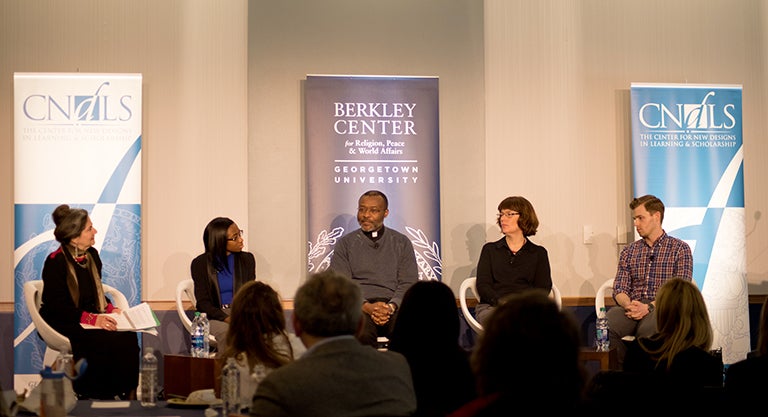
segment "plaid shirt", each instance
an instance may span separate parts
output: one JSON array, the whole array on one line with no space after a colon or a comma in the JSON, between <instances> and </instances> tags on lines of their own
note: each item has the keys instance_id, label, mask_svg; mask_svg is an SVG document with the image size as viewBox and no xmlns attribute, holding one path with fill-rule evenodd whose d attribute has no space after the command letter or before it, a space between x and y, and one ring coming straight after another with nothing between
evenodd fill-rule
<instances>
[{"instance_id":1,"label":"plaid shirt","mask_svg":"<svg viewBox=\"0 0 768 417\"><path fill-rule=\"evenodd\" d=\"M627 294L631 300L653 301L660 286L667 280L673 277L679 277L688 280L692 280L693 263L692 253L688 244L681 240L670 236L662 230L662 234L652 247L647 245L644 239L637 240L625 247L621 252L614 284L614 294L623 293Z\"/></svg>"}]
</instances>

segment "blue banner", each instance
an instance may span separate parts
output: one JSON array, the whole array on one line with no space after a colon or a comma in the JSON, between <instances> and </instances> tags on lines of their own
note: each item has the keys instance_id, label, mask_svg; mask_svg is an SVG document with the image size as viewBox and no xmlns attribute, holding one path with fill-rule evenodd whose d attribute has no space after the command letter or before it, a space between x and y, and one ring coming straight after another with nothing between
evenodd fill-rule
<instances>
[{"instance_id":1,"label":"blue banner","mask_svg":"<svg viewBox=\"0 0 768 417\"><path fill-rule=\"evenodd\" d=\"M693 277L705 298L715 334L714 347L722 347L725 364L743 359L749 350L748 288L746 274L743 168L742 115L742 86L643 84L633 83L631 87L633 179L635 196L653 194L660 198L666 206L663 227L667 233L684 240L692 247L694 263Z\"/></svg>"},{"instance_id":2,"label":"blue banner","mask_svg":"<svg viewBox=\"0 0 768 417\"><path fill-rule=\"evenodd\" d=\"M310 273L327 269L337 239L359 227L356 217L358 197L366 191L376 189L385 193L389 201L389 213L384 225L402 232L412 240L421 279L442 279L442 264L440 252L439 139L438 78L430 77L335 76L308 76L305 85L305 122L307 174L308 241L307 266Z\"/></svg>"},{"instance_id":3,"label":"blue banner","mask_svg":"<svg viewBox=\"0 0 768 417\"><path fill-rule=\"evenodd\" d=\"M24 301L23 286L29 280L40 280L45 257L60 246L53 236L54 225L51 214L59 204L86 209L97 231L95 248L99 250L103 264L102 281L120 290L132 306L141 303L141 214L142 78L140 74L72 74L18 73L14 75L14 159L14 216L14 297L15 325L14 336L15 390L19 392L32 387L40 378L39 371L54 359L38 335Z\"/></svg>"}]
</instances>

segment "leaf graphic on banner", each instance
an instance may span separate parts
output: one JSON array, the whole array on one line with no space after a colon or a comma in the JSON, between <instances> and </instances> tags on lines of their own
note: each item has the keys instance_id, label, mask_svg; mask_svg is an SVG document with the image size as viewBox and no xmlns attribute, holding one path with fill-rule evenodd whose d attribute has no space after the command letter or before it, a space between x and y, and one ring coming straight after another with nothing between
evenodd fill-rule
<instances>
[{"instance_id":1,"label":"leaf graphic on banner","mask_svg":"<svg viewBox=\"0 0 768 417\"><path fill-rule=\"evenodd\" d=\"M323 229L318 235L315 244L308 242L308 272L319 272L327 268L330 262L330 258L333 252L332 251L322 259L320 263L316 266L314 265L313 260L322 257L326 252L329 247L336 244L336 240L342 236L344 231L343 227L338 227L329 232Z\"/></svg>"},{"instance_id":2,"label":"leaf graphic on banner","mask_svg":"<svg viewBox=\"0 0 768 417\"><path fill-rule=\"evenodd\" d=\"M426 280L439 280L438 276L442 276L442 261L439 254L440 250L436 242L430 242L427 236L421 229L417 229L406 226L406 231L412 237L411 241L413 245L417 263Z\"/></svg>"},{"instance_id":3,"label":"leaf graphic on banner","mask_svg":"<svg viewBox=\"0 0 768 417\"><path fill-rule=\"evenodd\" d=\"M422 280L438 280L438 279L432 267L427 260L424 259L418 251L414 251L415 253L416 261L419 268L423 275L419 278Z\"/></svg>"}]
</instances>

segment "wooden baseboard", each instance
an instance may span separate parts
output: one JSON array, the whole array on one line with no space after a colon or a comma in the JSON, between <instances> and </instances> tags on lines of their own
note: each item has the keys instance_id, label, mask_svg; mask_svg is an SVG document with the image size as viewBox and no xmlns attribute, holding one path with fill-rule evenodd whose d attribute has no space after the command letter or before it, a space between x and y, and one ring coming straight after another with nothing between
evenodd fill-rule
<instances>
[{"instance_id":1,"label":"wooden baseboard","mask_svg":"<svg viewBox=\"0 0 768 417\"><path fill-rule=\"evenodd\" d=\"M562 305L568 307L577 307L594 306L594 297L562 297ZM175 301L148 301L154 311L168 311L176 309ZM762 304L768 296L768 294L750 294L748 298L749 304ZM0 303L0 313L12 313L14 310L14 303L10 302ZM283 300L283 308L286 310L293 310L293 300ZM468 306L473 308L477 305L477 300L470 297L467 301ZM606 298L605 305L610 306L616 305L611 298ZM191 303L185 300L185 307L188 311L192 309ZM458 298L456 302L457 307L460 306Z\"/></svg>"}]
</instances>

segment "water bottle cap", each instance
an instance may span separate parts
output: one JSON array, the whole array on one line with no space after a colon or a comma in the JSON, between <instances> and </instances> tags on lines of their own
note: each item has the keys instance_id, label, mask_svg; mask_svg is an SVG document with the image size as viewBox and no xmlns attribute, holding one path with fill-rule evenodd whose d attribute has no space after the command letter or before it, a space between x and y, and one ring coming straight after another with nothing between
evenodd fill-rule
<instances>
[{"instance_id":1,"label":"water bottle cap","mask_svg":"<svg viewBox=\"0 0 768 417\"><path fill-rule=\"evenodd\" d=\"M197 317L198 316L200 316L200 312L199 311L195 311L194 315Z\"/></svg>"},{"instance_id":2,"label":"water bottle cap","mask_svg":"<svg viewBox=\"0 0 768 417\"><path fill-rule=\"evenodd\" d=\"M51 367L49 366L45 366L45 368L40 372L41 376L45 379L61 379L65 376L63 372L59 372L53 371Z\"/></svg>"}]
</instances>

